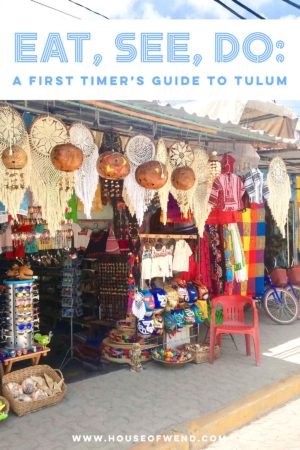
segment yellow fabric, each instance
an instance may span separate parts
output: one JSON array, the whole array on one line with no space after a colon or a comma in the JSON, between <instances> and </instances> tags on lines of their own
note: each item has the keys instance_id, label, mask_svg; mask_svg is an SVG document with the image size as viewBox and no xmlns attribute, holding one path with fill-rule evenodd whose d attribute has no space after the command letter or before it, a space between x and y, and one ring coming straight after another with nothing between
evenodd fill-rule
<instances>
[{"instance_id":1,"label":"yellow fabric","mask_svg":"<svg viewBox=\"0 0 300 450\"><path fill-rule=\"evenodd\" d=\"M199 300L195 302L196 306L198 306L201 310L203 314L203 318L206 319L208 317L208 313L207 302L206 300Z\"/></svg>"}]
</instances>

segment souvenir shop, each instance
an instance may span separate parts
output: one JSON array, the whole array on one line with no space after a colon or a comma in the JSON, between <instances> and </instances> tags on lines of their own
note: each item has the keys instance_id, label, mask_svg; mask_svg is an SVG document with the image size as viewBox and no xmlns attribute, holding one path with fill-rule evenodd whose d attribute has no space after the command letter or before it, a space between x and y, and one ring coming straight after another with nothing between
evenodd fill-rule
<instances>
[{"instance_id":1,"label":"souvenir shop","mask_svg":"<svg viewBox=\"0 0 300 450\"><path fill-rule=\"evenodd\" d=\"M45 102L31 101L0 104L0 237L1 259L0 329L2 371L8 376L31 359L35 367L44 362L72 376L83 364L87 372L102 373L129 365L137 371L142 363L153 358L162 363L185 364L193 359L193 346L200 343L201 330L208 334L210 319L210 299L219 294L245 294L258 297L264 291L264 267L266 231L266 212L284 241L291 196L291 184L284 161L277 155L261 167L258 147L267 151L276 145L273 137L256 134L232 124L226 126L206 118L199 122L188 114L148 102L134 103L121 106L113 102ZM49 379L45 391L50 395L54 385ZM223 320L219 311L217 320Z\"/></svg>"}]
</instances>

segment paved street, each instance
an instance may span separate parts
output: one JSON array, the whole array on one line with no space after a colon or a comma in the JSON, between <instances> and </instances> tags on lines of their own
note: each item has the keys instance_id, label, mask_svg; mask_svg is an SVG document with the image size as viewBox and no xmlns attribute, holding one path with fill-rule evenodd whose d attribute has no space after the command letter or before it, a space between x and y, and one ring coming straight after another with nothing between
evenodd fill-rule
<instances>
[{"instance_id":1,"label":"paved street","mask_svg":"<svg viewBox=\"0 0 300 450\"><path fill-rule=\"evenodd\" d=\"M131 443L72 443L72 434L153 434L168 430L174 426L216 410L264 386L285 378L292 374L299 373L300 355L300 321L288 326L275 325L260 311L262 362L260 367L255 367L254 356L250 358L245 356L244 337L235 338L238 346L237 352L230 338L224 339L221 358L215 361L215 365L205 364L190 364L180 369L171 370L149 362L141 374L133 374L126 368L111 373L68 385L67 397L59 405L19 418L11 414L8 420L0 423L0 450L47 450L96 449L113 450L130 447ZM274 433L279 433L283 430L273 426Z\"/></svg>"},{"instance_id":2,"label":"paved street","mask_svg":"<svg viewBox=\"0 0 300 450\"><path fill-rule=\"evenodd\" d=\"M300 432L299 421L300 399L291 402L283 407L276 410L258 420L243 428L234 432L228 436L221 442L209 446L209 450L280 450L284 449L295 450L300 450Z\"/></svg>"}]
</instances>

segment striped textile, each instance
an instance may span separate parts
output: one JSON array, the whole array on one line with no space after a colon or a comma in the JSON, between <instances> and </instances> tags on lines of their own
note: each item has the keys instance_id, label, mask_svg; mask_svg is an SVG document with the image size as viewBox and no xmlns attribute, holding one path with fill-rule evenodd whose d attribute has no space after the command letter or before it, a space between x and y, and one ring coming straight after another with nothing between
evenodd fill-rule
<instances>
[{"instance_id":1,"label":"striped textile","mask_svg":"<svg viewBox=\"0 0 300 450\"><path fill-rule=\"evenodd\" d=\"M257 208L246 209L244 213L240 211L235 213L237 223L240 233L245 256L246 267L248 275L248 280L241 283L234 282L233 291L234 294L257 296L261 295L264 291L264 261L265 239L266 230L264 205L258 205Z\"/></svg>"}]
</instances>

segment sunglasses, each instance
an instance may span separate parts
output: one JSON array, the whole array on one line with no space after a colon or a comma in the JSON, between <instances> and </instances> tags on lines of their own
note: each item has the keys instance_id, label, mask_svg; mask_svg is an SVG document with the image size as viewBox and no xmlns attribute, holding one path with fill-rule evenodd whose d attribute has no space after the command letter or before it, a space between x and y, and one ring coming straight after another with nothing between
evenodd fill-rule
<instances>
[{"instance_id":1,"label":"sunglasses","mask_svg":"<svg viewBox=\"0 0 300 450\"><path fill-rule=\"evenodd\" d=\"M29 304L25 306L18 305L20 306L17 306L17 312L20 313L27 313L27 314L32 311L32 306L33 305Z\"/></svg>"},{"instance_id":2,"label":"sunglasses","mask_svg":"<svg viewBox=\"0 0 300 450\"><path fill-rule=\"evenodd\" d=\"M30 293L31 289L31 286L25 286L23 287L17 287L16 289L17 293L28 293L26 294Z\"/></svg>"}]
</instances>

